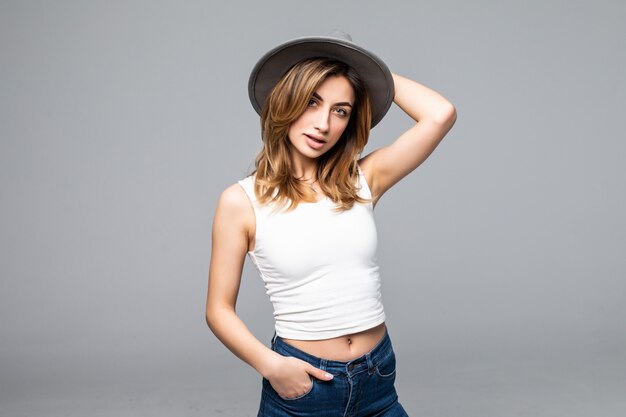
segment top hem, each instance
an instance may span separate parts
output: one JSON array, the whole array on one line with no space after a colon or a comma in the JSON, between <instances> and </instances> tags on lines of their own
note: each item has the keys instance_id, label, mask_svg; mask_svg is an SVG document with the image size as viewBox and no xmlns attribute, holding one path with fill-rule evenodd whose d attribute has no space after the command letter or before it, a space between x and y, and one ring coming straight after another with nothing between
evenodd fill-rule
<instances>
[{"instance_id":1,"label":"top hem","mask_svg":"<svg viewBox=\"0 0 626 417\"><path fill-rule=\"evenodd\" d=\"M308 331L281 331L278 326L275 326L276 335L284 339L303 340L309 341L330 339L348 335L368 330L384 323L386 318L384 312L375 320L355 327L331 331L314 332Z\"/></svg>"}]
</instances>

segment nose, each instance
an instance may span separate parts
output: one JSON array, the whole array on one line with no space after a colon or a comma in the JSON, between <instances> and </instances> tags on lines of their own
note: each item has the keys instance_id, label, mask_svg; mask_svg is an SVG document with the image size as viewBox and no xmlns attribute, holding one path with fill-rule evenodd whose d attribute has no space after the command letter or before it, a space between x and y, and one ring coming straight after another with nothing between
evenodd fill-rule
<instances>
[{"instance_id":1,"label":"nose","mask_svg":"<svg viewBox=\"0 0 626 417\"><path fill-rule=\"evenodd\" d=\"M329 130L329 125L330 111L325 109L320 108L316 115L314 122L314 127L319 131L324 133Z\"/></svg>"}]
</instances>

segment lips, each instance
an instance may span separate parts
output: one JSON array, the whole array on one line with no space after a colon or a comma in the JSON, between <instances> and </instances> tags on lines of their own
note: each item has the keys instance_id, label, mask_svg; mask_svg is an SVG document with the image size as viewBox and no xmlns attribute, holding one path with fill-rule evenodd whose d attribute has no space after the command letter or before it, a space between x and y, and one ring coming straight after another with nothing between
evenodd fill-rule
<instances>
[{"instance_id":1,"label":"lips","mask_svg":"<svg viewBox=\"0 0 626 417\"><path fill-rule=\"evenodd\" d=\"M323 138L315 135L304 134L307 139L307 144L312 148L317 150L318 149L322 148L326 142Z\"/></svg>"}]
</instances>

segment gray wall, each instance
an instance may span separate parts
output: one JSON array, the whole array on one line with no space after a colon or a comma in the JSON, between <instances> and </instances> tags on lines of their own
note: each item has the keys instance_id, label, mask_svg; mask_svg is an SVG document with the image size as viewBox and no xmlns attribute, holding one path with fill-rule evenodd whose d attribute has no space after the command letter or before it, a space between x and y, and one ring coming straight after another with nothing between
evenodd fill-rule
<instances>
[{"instance_id":1,"label":"gray wall","mask_svg":"<svg viewBox=\"0 0 626 417\"><path fill-rule=\"evenodd\" d=\"M384 295L390 330L401 366L397 385L406 409L413 415L617 416L626 413L626 256L626 146L623 125L626 97L626 5L620 1L368 1L318 2L1 1L0 11L0 416L255 415L260 386L258 376L218 343L204 323L211 218L219 192L246 174L260 145L258 119L247 99L247 75L258 58L271 46L297 36L324 34L338 27L386 60L392 70L438 89L456 104L459 116L455 128L426 163L386 195L377 207ZM238 310L259 338L267 342L272 334L271 308L254 268L246 265ZM388 143L411 124L396 107L373 132L368 150Z\"/></svg>"}]
</instances>

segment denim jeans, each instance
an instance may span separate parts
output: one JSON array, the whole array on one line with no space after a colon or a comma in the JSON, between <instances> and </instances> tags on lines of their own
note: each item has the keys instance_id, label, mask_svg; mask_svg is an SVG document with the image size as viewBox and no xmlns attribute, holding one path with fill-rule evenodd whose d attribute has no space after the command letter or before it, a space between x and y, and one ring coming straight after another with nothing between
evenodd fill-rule
<instances>
[{"instance_id":1,"label":"denim jeans","mask_svg":"<svg viewBox=\"0 0 626 417\"><path fill-rule=\"evenodd\" d=\"M282 355L299 358L333 375L333 379L329 381L321 381L313 378L312 390L302 396L292 399L284 399L275 392L268 380L263 379L261 400L258 417L302 417L306 416L317 417L409 417L399 402L394 384L396 372L396 361L389 336L387 333L373 350L360 357L348 362L333 361L315 357L288 344L275 335L272 341L272 350Z\"/></svg>"}]
</instances>

